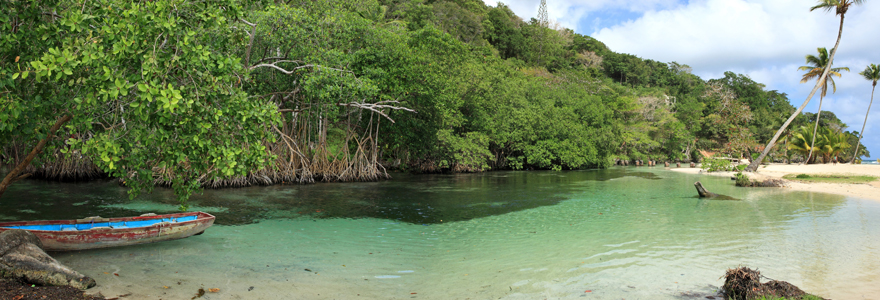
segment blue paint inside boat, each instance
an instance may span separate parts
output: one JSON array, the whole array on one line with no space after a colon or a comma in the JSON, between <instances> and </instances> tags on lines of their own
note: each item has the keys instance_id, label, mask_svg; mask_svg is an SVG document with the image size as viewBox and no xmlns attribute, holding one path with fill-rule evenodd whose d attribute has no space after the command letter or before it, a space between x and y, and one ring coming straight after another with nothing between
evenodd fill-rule
<instances>
[{"instance_id":1,"label":"blue paint inside boat","mask_svg":"<svg viewBox=\"0 0 880 300\"><path fill-rule=\"evenodd\" d=\"M197 220L197 215L174 218L167 218L132 221L110 222L102 222L75 224L58 224L36 225L12 226L4 226L4 228L31 230L54 231L72 231L87 230L95 228L110 228L114 229L133 228L148 227L156 224L165 222L170 223L176 223Z\"/></svg>"}]
</instances>

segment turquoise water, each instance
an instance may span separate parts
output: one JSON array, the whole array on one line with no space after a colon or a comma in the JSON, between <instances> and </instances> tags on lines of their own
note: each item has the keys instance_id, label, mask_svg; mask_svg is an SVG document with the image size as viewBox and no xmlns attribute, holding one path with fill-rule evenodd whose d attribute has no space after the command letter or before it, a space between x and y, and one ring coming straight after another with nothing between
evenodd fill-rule
<instances>
[{"instance_id":1,"label":"turquoise water","mask_svg":"<svg viewBox=\"0 0 880 300\"><path fill-rule=\"evenodd\" d=\"M371 183L324 184L209 190L191 200L194 208L217 215L217 224L199 236L170 242L100 250L53 254L58 260L98 281L99 286L91 290L109 297L132 292L132 299L190 299L199 289L220 288L218 293L207 293L204 299L584 299L697 299L717 292L725 269L743 265L759 268L766 277L790 282L810 292L833 299L859 299L880 294L880 202L782 189L736 188L728 178L682 174L657 168L617 168L609 170L558 172L496 172L473 174L415 176L399 174L393 180ZM173 212L176 204L165 189L131 201L114 182L69 184L29 181L13 186L0 202L0 219L36 219L73 218L98 214L107 217L155 212ZM696 198L693 182L699 180L710 190L740 200L708 200Z\"/></svg>"}]
</instances>

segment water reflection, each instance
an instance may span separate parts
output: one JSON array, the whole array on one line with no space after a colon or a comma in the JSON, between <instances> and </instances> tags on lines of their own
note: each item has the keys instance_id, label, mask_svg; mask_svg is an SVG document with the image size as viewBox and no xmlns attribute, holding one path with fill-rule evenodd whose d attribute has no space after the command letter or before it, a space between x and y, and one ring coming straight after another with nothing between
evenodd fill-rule
<instances>
[{"instance_id":1,"label":"water reflection","mask_svg":"<svg viewBox=\"0 0 880 300\"><path fill-rule=\"evenodd\" d=\"M461 221L502 214L556 204L565 199L570 190L559 186L632 177L650 180L660 180L655 173L616 167L608 170L562 172L501 172L466 174L415 176L406 174L394 174L395 180L367 183L327 183L214 190L207 190L191 197L192 210L201 210L217 215L217 224L247 224L262 219L309 217L324 218L382 218L418 224L430 224ZM177 206L172 193L167 189L158 188L151 194L144 195L129 201L124 189L111 180L74 184L32 180L14 185L4 197L9 200L0 203L5 218L26 220L41 219L68 219L99 214L106 217L136 215L148 212L174 212ZM41 199L36 202L28 199Z\"/></svg>"}]
</instances>

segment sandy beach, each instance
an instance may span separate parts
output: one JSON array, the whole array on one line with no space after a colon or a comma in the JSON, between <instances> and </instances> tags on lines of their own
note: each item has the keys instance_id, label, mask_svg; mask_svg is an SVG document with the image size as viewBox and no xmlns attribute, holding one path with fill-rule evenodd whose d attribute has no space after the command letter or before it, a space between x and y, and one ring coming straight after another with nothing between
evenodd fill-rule
<instances>
[{"instance_id":1,"label":"sandy beach","mask_svg":"<svg viewBox=\"0 0 880 300\"><path fill-rule=\"evenodd\" d=\"M866 175L880 177L880 166L876 165L859 164L855 165L849 164L821 164L809 165L787 164L762 165L755 173L748 174L752 180L762 180L768 178L781 178L787 174L830 175ZM786 187L795 190L828 193L880 201L880 179L867 184L810 183L786 180ZM710 173L698 168L672 168L673 171L695 174L702 174L728 177L733 176L734 172L714 172Z\"/></svg>"}]
</instances>

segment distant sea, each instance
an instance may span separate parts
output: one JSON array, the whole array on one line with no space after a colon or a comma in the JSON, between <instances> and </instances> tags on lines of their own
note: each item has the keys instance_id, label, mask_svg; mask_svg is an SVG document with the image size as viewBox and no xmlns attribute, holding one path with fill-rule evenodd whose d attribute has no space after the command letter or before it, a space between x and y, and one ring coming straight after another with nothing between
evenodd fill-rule
<instances>
[{"instance_id":1,"label":"distant sea","mask_svg":"<svg viewBox=\"0 0 880 300\"><path fill-rule=\"evenodd\" d=\"M878 160L874 159L876 160L862 160L862 164L876 164L874 165L878 164Z\"/></svg>"}]
</instances>

